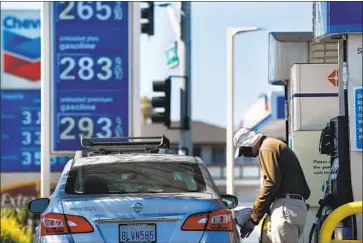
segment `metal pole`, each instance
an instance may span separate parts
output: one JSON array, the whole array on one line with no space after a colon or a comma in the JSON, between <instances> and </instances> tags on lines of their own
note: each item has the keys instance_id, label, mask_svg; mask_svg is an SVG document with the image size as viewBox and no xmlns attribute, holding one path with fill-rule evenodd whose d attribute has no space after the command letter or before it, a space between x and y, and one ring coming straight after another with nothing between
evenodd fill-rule
<instances>
[{"instance_id":1,"label":"metal pole","mask_svg":"<svg viewBox=\"0 0 363 243\"><path fill-rule=\"evenodd\" d=\"M344 92L343 71L344 55L344 40L338 40L338 71L339 69L338 76L338 84L339 102L339 115L344 117L345 113Z\"/></svg>"},{"instance_id":2,"label":"metal pole","mask_svg":"<svg viewBox=\"0 0 363 243\"><path fill-rule=\"evenodd\" d=\"M227 107L226 112L227 112L226 129L226 146L227 144L226 153L226 182L227 186L226 190L227 194L234 195L234 156L233 152L234 150L232 142L233 142L233 134L234 130L233 125L234 118L233 111L234 110L233 103L234 96L233 95L233 46L234 32L232 28L228 28L227 33L227 68L226 99L226 103Z\"/></svg>"},{"instance_id":3,"label":"metal pole","mask_svg":"<svg viewBox=\"0 0 363 243\"><path fill-rule=\"evenodd\" d=\"M188 78L181 80L181 115L180 119L182 119L186 116L188 119L189 126L189 130L180 130L180 142L179 146L182 147L187 148L188 152L188 156L193 154L192 133L191 105L191 2L187 1L183 1L181 4L181 8L182 12L180 25L181 23L181 40L179 41L180 45L178 47L180 50L179 60L180 70L180 75ZM185 101L187 104L187 110L183 105ZM184 100L185 92L187 93L186 101Z\"/></svg>"},{"instance_id":4,"label":"metal pole","mask_svg":"<svg viewBox=\"0 0 363 243\"><path fill-rule=\"evenodd\" d=\"M180 41L181 35L181 27L179 21L178 23L177 15L173 7L169 4L167 6L167 11L169 18L171 24L175 35L177 39L177 41Z\"/></svg>"},{"instance_id":5,"label":"metal pole","mask_svg":"<svg viewBox=\"0 0 363 243\"><path fill-rule=\"evenodd\" d=\"M233 53L233 42L234 36L240 33L262 30L264 29L259 28L255 27L251 27L235 28L231 27L227 29L227 61L226 92L226 126L226 184L227 182L226 189L227 194L234 194L234 154L233 139L234 127L233 123L234 121L234 117L233 113L234 107L233 79L234 74L233 73L234 56Z\"/></svg>"},{"instance_id":6,"label":"metal pole","mask_svg":"<svg viewBox=\"0 0 363 243\"><path fill-rule=\"evenodd\" d=\"M50 13L52 3L48 2L44 2L42 8L41 15L42 17L41 21L42 25L41 32L42 39L41 40L41 61L42 65L41 72L41 164L40 168L41 180L41 186L40 190L41 194L41 197L50 197L50 176L51 172L50 165L50 123L51 119L50 114L50 104L51 100L50 93L51 95L50 84L50 63L49 65L50 57Z\"/></svg>"}]
</instances>

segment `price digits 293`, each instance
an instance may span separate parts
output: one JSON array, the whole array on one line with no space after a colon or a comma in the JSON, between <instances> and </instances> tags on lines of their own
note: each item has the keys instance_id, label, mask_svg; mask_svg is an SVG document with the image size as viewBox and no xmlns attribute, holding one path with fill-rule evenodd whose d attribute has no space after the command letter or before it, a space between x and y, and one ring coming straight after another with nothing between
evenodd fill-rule
<instances>
[{"instance_id":1,"label":"price digits 293","mask_svg":"<svg viewBox=\"0 0 363 243\"><path fill-rule=\"evenodd\" d=\"M101 117L94 121L89 117L74 118L72 117L63 117L60 121L60 125L65 125L65 129L60 133L60 140L74 140L78 138L81 139L81 137L110 137L113 135L112 131L112 127L113 123L111 119L106 117ZM99 131L100 132L95 132L95 124ZM77 133L78 130L78 135Z\"/></svg>"}]
</instances>

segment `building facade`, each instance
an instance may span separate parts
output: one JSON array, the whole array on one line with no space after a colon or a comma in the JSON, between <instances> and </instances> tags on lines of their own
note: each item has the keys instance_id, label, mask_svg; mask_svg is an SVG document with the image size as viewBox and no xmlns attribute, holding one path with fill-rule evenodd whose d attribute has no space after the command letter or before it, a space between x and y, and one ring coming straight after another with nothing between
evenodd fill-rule
<instances>
[{"instance_id":1,"label":"building facade","mask_svg":"<svg viewBox=\"0 0 363 243\"><path fill-rule=\"evenodd\" d=\"M201 158L207 166L209 171L221 194L226 192L226 129L215 125L199 121L192 121L192 127L193 155ZM236 195L239 199L240 204L250 204L255 198L258 192L260 183L260 169L256 159L240 158L235 161L235 189ZM178 148L179 138L179 130L169 130L164 126L160 124L148 124L145 122L141 127L141 136L159 136L163 134L170 140L171 148L176 149Z\"/></svg>"}]
</instances>

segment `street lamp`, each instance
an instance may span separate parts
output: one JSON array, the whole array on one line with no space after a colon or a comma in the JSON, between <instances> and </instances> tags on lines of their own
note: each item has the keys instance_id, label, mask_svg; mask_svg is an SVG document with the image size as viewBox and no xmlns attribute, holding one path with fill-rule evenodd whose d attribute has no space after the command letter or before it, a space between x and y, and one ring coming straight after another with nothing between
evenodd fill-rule
<instances>
[{"instance_id":1,"label":"street lamp","mask_svg":"<svg viewBox=\"0 0 363 243\"><path fill-rule=\"evenodd\" d=\"M234 127L233 123L234 119L233 112L234 109L233 104L234 100L233 76L233 43L234 37L238 34L242 33L262 30L261 28L253 27L229 27L227 30L227 60L226 93L226 120L227 124L226 129L226 190L227 194L234 194L234 156L233 139Z\"/></svg>"}]
</instances>

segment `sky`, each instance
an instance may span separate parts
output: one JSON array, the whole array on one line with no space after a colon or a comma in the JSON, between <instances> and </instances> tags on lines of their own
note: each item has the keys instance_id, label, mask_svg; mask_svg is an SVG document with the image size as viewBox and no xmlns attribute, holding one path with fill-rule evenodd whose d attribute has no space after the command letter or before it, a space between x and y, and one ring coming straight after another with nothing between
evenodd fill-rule
<instances>
[{"instance_id":1,"label":"sky","mask_svg":"<svg viewBox=\"0 0 363 243\"><path fill-rule=\"evenodd\" d=\"M226 122L226 32L228 27L258 26L265 29L264 31L241 34L235 38L234 46L235 50L234 77L234 123L239 124L245 111L256 102L260 93L268 93L275 90L279 91L283 88L274 86L268 84L268 33L274 31L312 31L312 2L192 2L192 8L192 75L191 79L192 85L192 119L210 123L224 127ZM176 40L165 8L155 7L155 35L151 37L141 35L141 75L140 96L153 96L152 89L152 81L165 79L169 75L178 74L179 70L168 70L164 53L166 48ZM172 96L172 119L179 119L179 99L178 82L173 83ZM3 2L1 7L40 9L41 2L14 3Z\"/></svg>"},{"instance_id":2,"label":"sky","mask_svg":"<svg viewBox=\"0 0 363 243\"><path fill-rule=\"evenodd\" d=\"M192 119L203 121L224 127L226 122L226 32L228 27L258 26L265 29L264 31L241 34L235 38L234 47L235 62L234 67L234 123L238 124L243 118L244 112L257 101L259 94L264 92L281 91L281 87L268 85L268 33L275 31L312 31L312 2L192 2L192 75L191 79L192 85ZM155 33L153 37L142 36L141 57L142 61L141 86L141 95L152 96L152 80L163 79L169 75L178 72L168 70L164 54L165 48L175 40L166 10L162 8L156 8ZM179 118L179 96L175 96L172 105L173 109L172 118ZM178 94L178 90L173 89L173 95Z\"/></svg>"}]
</instances>

